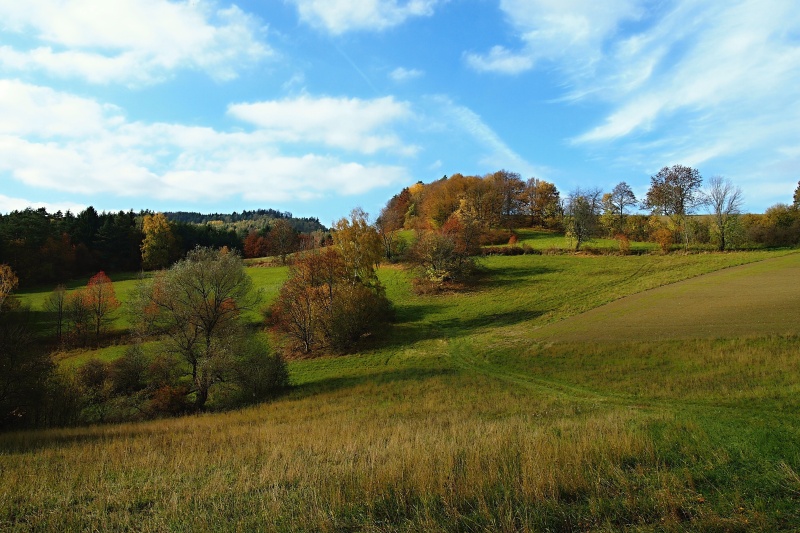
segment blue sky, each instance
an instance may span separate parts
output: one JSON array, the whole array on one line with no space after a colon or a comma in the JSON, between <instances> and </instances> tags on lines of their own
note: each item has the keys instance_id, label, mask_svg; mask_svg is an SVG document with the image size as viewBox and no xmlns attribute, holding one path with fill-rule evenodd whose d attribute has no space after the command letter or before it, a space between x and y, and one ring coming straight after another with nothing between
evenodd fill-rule
<instances>
[{"instance_id":1,"label":"blue sky","mask_svg":"<svg viewBox=\"0 0 800 533\"><path fill-rule=\"evenodd\" d=\"M563 193L584 185L609 189L626 180L640 197L646 193L650 176L666 165L681 164L697 167L705 178L720 174L744 189L745 209L757 213L778 202L790 202L800 175L800 14L796 0L605 0L244 0L233 3L223 0L0 0L0 213L32 205L75 211L92 204L99 210L139 209L226 212L263 207L291 211L297 216L316 216L327 225L359 205L374 215L402 187L456 173L481 175L501 168L554 182Z\"/></svg>"}]
</instances>

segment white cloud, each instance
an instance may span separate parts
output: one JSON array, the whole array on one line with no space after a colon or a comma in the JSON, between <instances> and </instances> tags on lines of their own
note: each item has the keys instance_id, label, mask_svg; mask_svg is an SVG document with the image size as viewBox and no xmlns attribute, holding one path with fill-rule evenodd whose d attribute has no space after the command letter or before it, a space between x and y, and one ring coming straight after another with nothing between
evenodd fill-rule
<instances>
[{"instance_id":1,"label":"white cloud","mask_svg":"<svg viewBox=\"0 0 800 533\"><path fill-rule=\"evenodd\" d=\"M36 189L79 194L109 194L119 197L142 197L190 202L211 201L237 197L262 201L281 201L356 194L408 180L407 171L401 166L379 162L352 162L333 154L321 155L303 152L298 155L283 153L274 138L281 136L277 123L273 124L275 131L221 132L211 128L162 123L127 122L117 110L87 99L17 82L1 82L0 91L10 88L16 95L14 101L0 100L0 115L4 116L14 102L22 102L12 120L2 122L0 133L0 175ZM68 126L76 115L86 112L88 127L71 131ZM381 125L387 118L373 109L372 125ZM371 142L368 129L355 130L362 142ZM371 106L366 102L364 120L370 120ZM35 101L39 107L25 104Z\"/></svg>"},{"instance_id":2,"label":"white cloud","mask_svg":"<svg viewBox=\"0 0 800 533\"><path fill-rule=\"evenodd\" d=\"M296 5L301 20L313 26L320 27L335 35L343 34L349 31L364 30L379 31L402 24L410 17L429 16L433 14L435 6L443 0L287 0Z\"/></svg>"},{"instance_id":3,"label":"white cloud","mask_svg":"<svg viewBox=\"0 0 800 533\"><path fill-rule=\"evenodd\" d=\"M464 55L469 66L480 72L495 72L507 74L517 74L528 70L533 67L534 61L530 55L513 53L506 49L500 46L494 46L487 55L481 55L472 53Z\"/></svg>"},{"instance_id":4,"label":"white cloud","mask_svg":"<svg viewBox=\"0 0 800 533\"><path fill-rule=\"evenodd\" d=\"M241 120L254 124L268 137L283 142L317 142L333 147L370 154L389 149L411 154L416 151L416 147L403 145L401 140L393 133L386 131L386 127L393 123L410 118L412 114L409 103L395 101L391 96L369 100L354 98L339 98L302 96L294 99L230 105L228 110L229 114Z\"/></svg>"},{"instance_id":5,"label":"white cloud","mask_svg":"<svg viewBox=\"0 0 800 533\"><path fill-rule=\"evenodd\" d=\"M14 211L21 211L27 208L34 208L32 209L44 208L50 213L71 211L73 213L78 213L85 209L86 205L69 202L63 202L53 203L32 201L21 198L10 197L0 194L0 213L8 213Z\"/></svg>"},{"instance_id":6,"label":"white cloud","mask_svg":"<svg viewBox=\"0 0 800 533\"><path fill-rule=\"evenodd\" d=\"M394 81L399 83L409 81L423 76L424 72L420 70L416 69L407 69L403 67L396 67L388 76Z\"/></svg>"},{"instance_id":7,"label":"white cloud","mask_svg":"<svg viewBox=\"0 0 800 533\"><path fill-rule=\"evenodd\" d=\"M711 166L724 165L720 173L742 175L749 171L735 166L747 156L750 165L782 169L779 179L788 172L790 157L779 150L796 134L796 126L800 121L800 102L797 97L800 84L800 11L795 0L672 0L656 3L645 0L612 0L604 3L591 0L501 0L500 5L520 42L517 48L499 45L482 54L465 54L465 62L477 71L518 75L543 63L562 76L560 81L567 89L560 101L600 103L606 114L595 125L573 137L572 142L590 149L612 150L618 162L635 163L641 170L673 163Z\"/></svg>"},{"instance_id":8,"label":"white cloud","mask_svg":"<svg viewBox=\"0 0 800 533\"><path fill-rule=\"evenodd\" d=\"M605 40L614 35L622 22L642 16L636 0L609 0L601 2L594 0L501 0L500 6L521 41L520 51L514 52L502 46L495 46L486 54L465 54L466 63L478 71L516 74L531 69L540 60L567 60L567 69L579 71L591 68L598 59Z\"/></svg>"},{"instance_id":9,"label":"white cloud","mask_svg":"<svg viewBox=\"0 0 800 533\"><path fill-rule=\"evenodd\" d=\"M115 116L116 108L99 104L94 101L58 92L46 87L32 86L16 80L0 80L0 117L0 135L14 134L24 136L34 135L42 138L63 137L81 137L101 132L112 122L119 119Z\"/></svg>"},{"instance_id":10,"label":"white cloud","mask_svg":"<svg viewBox=\"0 0 800 533\"><path fill-rule=\"evenodd\" d=\"M714 3L678 2L666 16L656 21L646 30L624 41L604 62L609 72L590 81L607 89L592 96L606 99L613 107L603 123L576 138L576 142L601 142L644 135L656 128L677 157L700 162L749 150L770 154L800 121L800 106L797 101L797 89L800 85L800 15L791 1L777 0L753 2L744 0L734 3ZM693 139L689 146L684 139ZM637 80L628 84L622 80Z\"/></svg>"},{"instance_id":11,"label":"white cloud","mask_svg":"<svg viewBox=\"0 0 800 533\"><path fill-rule=\"evenodd\" d=\"M0 0L0 20L4 21L0 35L20 35L37 40L38 46L24 49L7 45L0 48L0 68L11 71L41 71L57 77L84 79L92 83L123 83L132 85L154 83L170 76L173 71L184 68L203 71L219 81L234 78L241 67L264 58L272 52L259 36L262 31L257 21L234 6L223 9L208 1L175 3L165 0L116 0L112 2L96 2L89 0L28 0L24 2Z\"/></svg>"}]
</instances>

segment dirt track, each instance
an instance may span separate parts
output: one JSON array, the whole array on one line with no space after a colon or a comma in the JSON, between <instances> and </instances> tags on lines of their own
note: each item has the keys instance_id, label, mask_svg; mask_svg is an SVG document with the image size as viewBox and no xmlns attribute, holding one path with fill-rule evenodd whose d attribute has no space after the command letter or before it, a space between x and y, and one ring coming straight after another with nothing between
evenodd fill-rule
<instances>
[{"instance_id":1,"label":"dirt track","mask_svg":"<svg viewBox=\"0 0 800 533\"><path fill-rule=\"evenodd\" d=\"M545 341L609 341L736 337L775 334L800 334L800 253L793 253L786 256L726 269L627 297L584 313L544 327L533 332L534 339Z\"/></svg>"}]
</instances>

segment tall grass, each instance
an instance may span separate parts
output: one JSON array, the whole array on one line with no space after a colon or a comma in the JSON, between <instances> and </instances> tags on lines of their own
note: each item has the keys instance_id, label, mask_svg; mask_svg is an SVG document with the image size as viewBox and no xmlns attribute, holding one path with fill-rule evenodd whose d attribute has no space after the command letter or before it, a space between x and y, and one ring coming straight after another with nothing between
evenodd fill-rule
<instances>
[{"instance_id":1,"label":"tall grass","mask_svg":"<svg viewBox=\"0 0 800 533\"><path fill-rule=\"evenodd\" d=\"M558 343L532 343L531 329L631 293L776 254L745 253L723 255L616 257L523 256L487 258L484 282L466 293L431 296L414 296L402 269L383 269L380 274L397 309L398 322L386 334L367 339L359 353L290 363L294 391L286 398L236 412L133 424L0 435L0 530L285 531L564 531L793 530L800 521L800 419L795 398L800 387L797 336L695 340ZM263 284L274 283L281 271L259 272Z\"/></svg>"}]
</instances>

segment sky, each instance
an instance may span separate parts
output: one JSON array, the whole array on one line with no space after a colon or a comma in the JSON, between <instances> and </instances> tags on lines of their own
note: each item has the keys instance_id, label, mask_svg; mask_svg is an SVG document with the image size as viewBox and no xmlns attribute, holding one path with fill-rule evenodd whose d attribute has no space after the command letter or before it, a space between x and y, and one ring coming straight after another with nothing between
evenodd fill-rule
<instances>
[{"instance_id":1,"label":"sky","mask_svg":"<svg viewBox=\"0 0 800 533\"><path fill-rule=\"evenodd\" d=\"M502 169L553 182L563 194L582 186L609 190L624 180L641 199L659 168L680 164L697 168L705 179L723 175L743 190L746 211L759 212L778 202L789 203L800 176L800 10L793 0L299 0L0 0L0 213L30 206L76 212L92 204L98 211L132 210L222 212L270 208L316 218L327 226L358 206L375 216L391 196L417 181L429 182L455 173L482 175Z\"/></svg>"}]
</instances>

